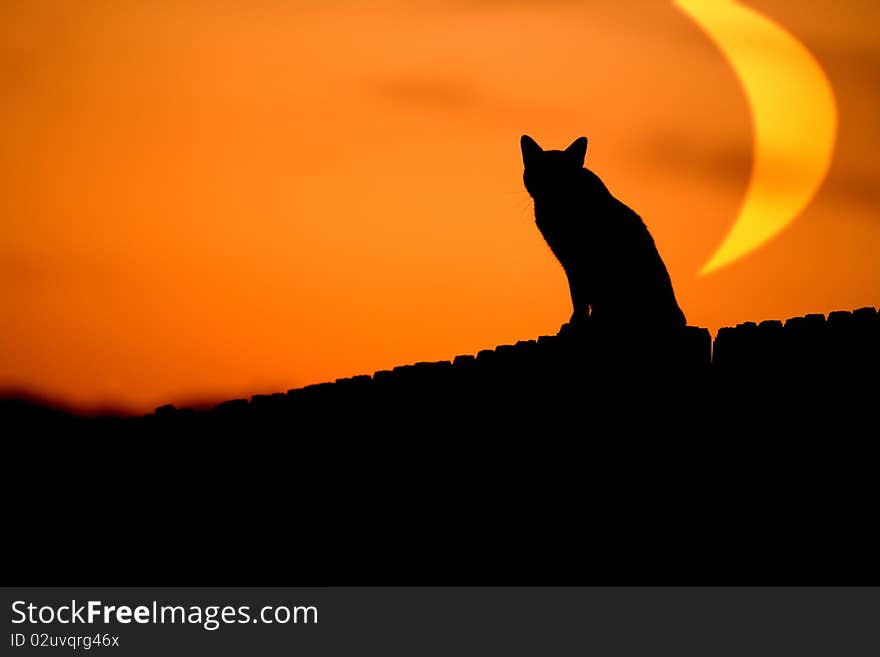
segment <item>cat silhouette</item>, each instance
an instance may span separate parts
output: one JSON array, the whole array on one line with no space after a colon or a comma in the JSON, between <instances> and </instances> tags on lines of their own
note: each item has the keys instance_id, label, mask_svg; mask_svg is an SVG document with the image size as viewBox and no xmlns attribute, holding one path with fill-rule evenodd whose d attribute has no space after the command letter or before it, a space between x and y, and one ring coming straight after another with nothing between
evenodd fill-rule
<instances>
[{"instance_id":1,"label":"cat silhouette","mask_svg":"<svg viewBox=\"0 0 880 657\"><path fill-rule=\"evenodd\" d=\"M645 224L637 213L613 196L598 176L584 166L588 140L584 137L577 138L566 150L543 150L530 136L522 135L521 145L524 167L523 182L534 203L536 225L567 275L573 308L569 327L579 326L589 318L590 324L623 329L648 328L673 330L686 326L686 318L677 303L668 271Z\"/></svg>"}]
</instances>

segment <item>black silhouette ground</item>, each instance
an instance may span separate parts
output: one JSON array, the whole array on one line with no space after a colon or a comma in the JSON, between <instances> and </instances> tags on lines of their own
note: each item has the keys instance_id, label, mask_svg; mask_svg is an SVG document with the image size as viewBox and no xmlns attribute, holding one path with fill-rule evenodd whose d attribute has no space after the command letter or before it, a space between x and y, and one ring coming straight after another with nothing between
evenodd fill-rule
<instances>
[{"instance_id":1,"label":"black silhouette ground","mask_svg":"<svg viewBox=\"0 0 880 657\"><path fill-rule=\"evenodd\" d=\"M8 574L21 583L136 584L522 583L879 584L875 554L877 404L880 325L874 308L721 329L711 359L709 333L696 328L659 340L649 334L609 335L584 331L501 347L444 363L420 364L273 395L226 402L205 413L165 407L146 417L89 419L44 414L34 408L3 406Z\"/></svg>"}]
</instances>

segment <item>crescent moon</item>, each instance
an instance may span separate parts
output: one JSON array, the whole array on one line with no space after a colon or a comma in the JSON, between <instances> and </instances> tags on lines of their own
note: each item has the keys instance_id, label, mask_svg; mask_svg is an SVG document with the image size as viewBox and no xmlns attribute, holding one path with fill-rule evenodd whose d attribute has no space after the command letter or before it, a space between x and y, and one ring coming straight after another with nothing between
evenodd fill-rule
<instances>
[{"instance_id":1,"label":"crescent moon","mask_svg":"<svg viewBox=\"0 0 880 657\"><path fill-rule=\"evenodd\" d=\"M793 222L811 201L824 180L831 162L837 132L837 110L832 87L818 62L805 46L786 30L765 16L732 0L674 0L674 4L696 22L715 43L732 66L743 88L750 107L753 126L753 164L747 191L736 220L729 232L699 273L704 275L730 264L764 244Z\"/></svg>"}]
</instances>

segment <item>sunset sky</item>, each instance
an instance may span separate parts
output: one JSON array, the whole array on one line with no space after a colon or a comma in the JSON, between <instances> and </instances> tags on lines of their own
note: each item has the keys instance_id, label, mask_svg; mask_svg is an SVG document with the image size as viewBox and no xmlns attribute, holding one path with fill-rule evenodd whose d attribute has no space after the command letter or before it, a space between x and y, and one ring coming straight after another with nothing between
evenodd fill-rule
<instances>
[{"instance_id":1,"label":"sunset sky","mask_svg":"<svg viewBox=\"0 0 880 657\"><path fill-rule=\"evenodd\" d=\"M713 330L740 322L880 305L880 120L880 4L872 0L744 1L798 37L823 67L836 97L839 124L831 169L816 198L789 228L752 254L703 277L698 273L730 228L744 199L752 164L752 121L747 100L730 64L709 37L670 1L282 0L4 0L0 5L0 111L4 141L0 154L0 388L28 391L85 408L112 406L142 413L160 404L212 400L276 391L418 361L442 359L556 332L572 311L565 275L538 233L522 178L519 137L526 132L547 148L563 148L581 134L590 138L587 163L619 198L641 215L655 238L689 322Z\"/></svg>"}]
</instances>

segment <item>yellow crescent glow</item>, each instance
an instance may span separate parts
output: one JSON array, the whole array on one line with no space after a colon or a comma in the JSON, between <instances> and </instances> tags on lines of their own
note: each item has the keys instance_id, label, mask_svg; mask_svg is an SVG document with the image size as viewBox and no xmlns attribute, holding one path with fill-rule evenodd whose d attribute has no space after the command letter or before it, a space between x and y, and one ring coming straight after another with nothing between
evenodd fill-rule
<instances>
[{"instance_id":1,"label":"yellow crescent glow","mask_svg":"<svg viewBox=\"0 0 880 657\"><path fill-rule=\"evenodd\" d=\"M704 275L733 262L770 240L794 220L810 202L822 183L829 168L836 138L837 114L833 90L820 65L803 44L781 27L763 15L732 0L674 0L674 4L693 19L716 44L729 61L744 89L751 111L753 126L753 165L747 192L736 221L719 247L699 273Z\"/></svg>"}]
</instances>

